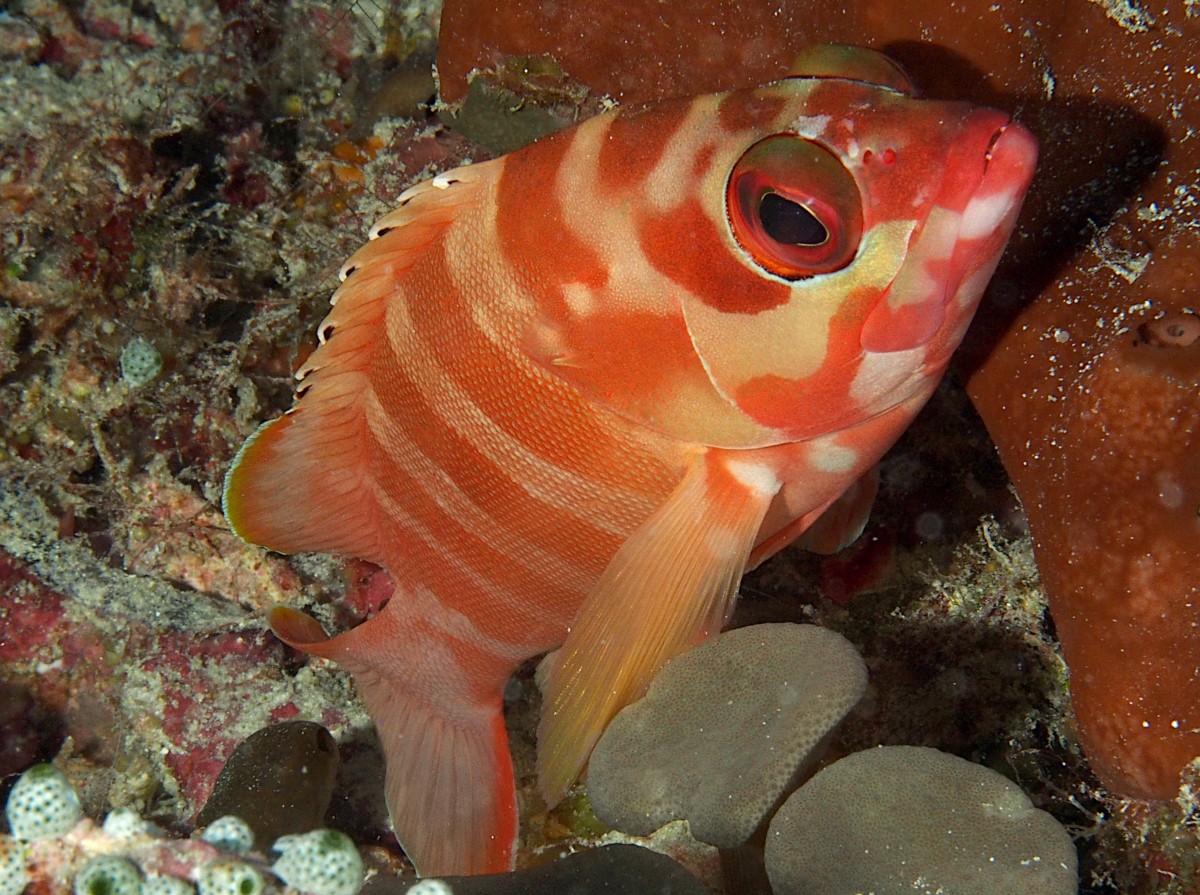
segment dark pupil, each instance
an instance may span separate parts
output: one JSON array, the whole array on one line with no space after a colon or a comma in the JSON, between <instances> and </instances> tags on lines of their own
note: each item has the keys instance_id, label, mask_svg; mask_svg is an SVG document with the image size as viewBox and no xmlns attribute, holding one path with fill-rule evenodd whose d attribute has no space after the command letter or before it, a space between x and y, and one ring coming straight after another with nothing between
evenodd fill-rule
<instances>
[{"instance_id":1,"label":"dark pupil","mask_svg":"<svg viewBox=\"0 0 1200 895\"><path fill-rule=\"evenodd\" d=\"M775 193L768 193L762 198L759 208L759 214L765 233L778 243L789 245L815 246L823 244L830 237L826 227L806 208Z\"/></svg>"}]
</instances>

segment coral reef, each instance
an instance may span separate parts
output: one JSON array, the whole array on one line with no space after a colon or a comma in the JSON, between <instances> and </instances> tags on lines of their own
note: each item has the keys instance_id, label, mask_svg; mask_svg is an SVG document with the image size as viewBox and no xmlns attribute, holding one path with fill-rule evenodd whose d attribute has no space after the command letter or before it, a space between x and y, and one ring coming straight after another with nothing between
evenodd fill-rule
<instances>
[{"instance_id":1,"label":"coral reef","mask_svg":"<svg viewBox=\"0 0 1200 895\"><path fill-rule=\"evenodd\" d=\"M93 816L113 806L131 806L170 828L191 825L225 759L242 738L271 722L301 715L327 725L348 757L347 775L368 775L370 727L343 677L315 667L300 674L322 682L298 688L285 650L265 633L256 612L277 600L345 594L363 607L380 596L360 567L312 557L285 563L244 545L226 530L219 506L220 481L236 447L258 422L291 401L290 373L307 345L333 273L364 227L417 177L462 162L472 148L425 117L393 119L361 99L381 78L432 48L438 9L427 4L370 7L319 2L277 9L258 2L150 3L131 9L97 1L73 5L32 1L11 6L0 29L0 78L7 101L0 111L0 251L0 731L5 739L0 771L7 775L56 756ZM365 799L340 803L341 814L382 830L379 807Z\"/></svg>"},{"instance_id":2,"label":"coral reef","mask_svg":"<svg viewBox=\"0 0 1200 895\"><path fill-rule=\"evenodd\" d=\"M53 759L72 781L91 817L125 805L169 829L189 832L223 762L243 738L273 722L297 717L325 724L343 757L330 814L380 868L403 870L377 794L382 773L369 722L346 675L320 660L305 664L266 633L258 613L279 600L300 605L341 631L375 612L391 592L386 576L365 564L315 556L282 558L243 544L226 530L217 505L224 471L244 436L291 404L293 370L308 356L339 266L411 182L487 153L424 114L437 9L403 3L154 0L132 5L24 0L0 18L0 467L0 775ZM737 621L814 621L843 633L864 653L873 677L865 704L839 730L835 756L882 743L916 743L947 749L1010 775L1076 834L1085 893L1193 892L1197 878L1196 778L1176 801L1154 806L1125 800L1096 782L1076 740L1066 680L1019 506L959 383L949 382L886 462L877 514L857 548L826 561L790 551L746 580ZM1057 403L1021 354L1058 358L1059 370L1086 369L1099 348L1166 357L1181 351L1132 336L1159 312L1194 312L1195 152L1195 78L1177 49L1196 28L1186 9L1078 2L1061 6L969 5L976 14L932 22L933 7L878 3L854 30L836 31L807 12L800 38L857 40L897 54L929 92L1021 107L1041 133L1047 178L1034 188L1038 208L992 301L1004 325L1025 294L1044 293L1030 324L1007 327L1004 346L971 382L1002 396L1034 380L1040 437L1055 439ZM523 867L603 837L580 786L568 804L548 812L532 787L532 738L539 705L531 665L514 677L505 703L521 798ZM494 80L515 96L545 95L558 118L571 120L582 86L576 69L528 59ZM137 388L122 378L121 352L139 337L161 354L162 370ZM653 90L668 60L633 47L639 64L598 62ZM1038 514L1050 501L1025 498L1038 537L1077 542L1074 520ZM996 400L988 424L1010 454L1030 439ZM68 890L49 864L38 864L38 893ZM1069 35L1079 55L1041 56L1058 35ZM670 830L656 841L674 855L686 852ZM952 53L915 42L923 28ZM1112 481L1114 502L1138 492ZM1030 475L1056 451L1030 456ZM1132 185L1154 168L1146 192ZM1015 479L1027 468L1006 455ZM1041 270L1028 286L1016 273Z\"/></svg>"}]
</instances>

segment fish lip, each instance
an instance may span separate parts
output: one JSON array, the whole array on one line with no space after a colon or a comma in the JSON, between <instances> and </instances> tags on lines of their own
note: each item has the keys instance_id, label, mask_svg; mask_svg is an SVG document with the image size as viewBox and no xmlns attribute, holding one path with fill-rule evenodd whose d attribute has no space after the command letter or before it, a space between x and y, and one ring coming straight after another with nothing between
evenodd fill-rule
<instances>
[{"instance_id":1,"label":"fish lip","mask_svg":"<svg viewBox=\"0 0 1200 895\"><path fill-rule=\"evenodd\" d=\"M977 194L990 181L1007 174L1010 179L1015 179L1022 183L1022 192L1027 188L1033 176L1038 158L1038 147L1036 139L1028 129L1014 118L1009 117L1006 122L994 131L989 139L984 155L984 171Z\"/></svg>"}]
</instances>

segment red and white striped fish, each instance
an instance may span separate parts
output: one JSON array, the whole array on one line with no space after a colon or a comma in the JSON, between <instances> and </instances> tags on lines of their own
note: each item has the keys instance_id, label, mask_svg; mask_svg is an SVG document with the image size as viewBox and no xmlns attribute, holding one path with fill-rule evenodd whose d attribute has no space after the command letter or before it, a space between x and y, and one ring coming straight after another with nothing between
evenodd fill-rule
<instances>
[{"instance_id":1,"label":"red and white striped fish","mask_svg":"<svg viewBox=\"0 0 1200 895\"><path fill-rule=\"evenodd\" d=\"M285 642L350 668L374 720L387 758L386 795L397 836L421 874L482 873L512 867L518 815L501 705L506 681L520 661L558 647L539 733L539 784L551 805L565 795L612 715L640 695L661 665L723 626L744 570L811 530L805 543L831 550L861 532L874 492L873 467L935 389L1006 243L1033 173L1037 149L1031 134L1000 111L915 99L908 81L886 58L869 51L822 46L802 56L796 76L752 90L677 100L599 116L495 161L463 167L412 188L344 267L333 310L318 330L321 345L302 369L298 404L247 441L227 479L226 514L240 536L282 552L327 551L358 556L387 567L397 592L379 616L331 640L312 618L289 608L272 609L270 625Z\"/></svg>"}]
</instances>

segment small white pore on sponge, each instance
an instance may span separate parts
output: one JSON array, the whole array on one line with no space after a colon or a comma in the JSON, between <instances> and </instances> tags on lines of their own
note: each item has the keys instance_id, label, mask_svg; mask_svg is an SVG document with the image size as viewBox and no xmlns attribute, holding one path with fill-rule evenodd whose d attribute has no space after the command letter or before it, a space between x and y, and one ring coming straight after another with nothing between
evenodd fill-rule
<instances>
[{"instance_id":1,"label":"small white pore on sponge","mask_svg":"<svg viewBox=\"0 0 1200 895\"><path fill-rule=\"evenodd\" d=\"M141 895L141 875L139 869L128 859L114 855L104 855L92 859L77 873L74 885L74 895Z\"/></svg>"},{"instance_id":2,"label":"small white pore on sponge","mask_svg":"<svg viewBox=\"0 0 1200 895\"><path fill-rule=\"evenodd\" d=\"M357 895L363 884L364 870L361 858L353 842L344 834L335 830L321 829L307 833L284 836L277 839L272 848L281 855L272 867L272 872L293 888L308 895Z\"/></svg>"},{"instance_id":3,"label":"small white pore on sponge","mask_svg":"<svg viewBox=\"0 0 1200 895\"><path fill-rule=\"evenodd\" d=\"M38 764L25 771L14 786L7 801L6 812L11 832L16 838L28 841L53 838L64 835L74 828L83 815L77 795L65 775L52 765Z\"/></svg>"}]
</instances>

